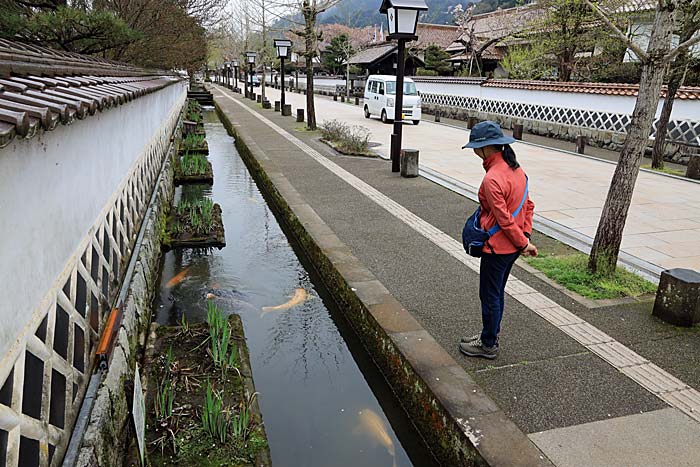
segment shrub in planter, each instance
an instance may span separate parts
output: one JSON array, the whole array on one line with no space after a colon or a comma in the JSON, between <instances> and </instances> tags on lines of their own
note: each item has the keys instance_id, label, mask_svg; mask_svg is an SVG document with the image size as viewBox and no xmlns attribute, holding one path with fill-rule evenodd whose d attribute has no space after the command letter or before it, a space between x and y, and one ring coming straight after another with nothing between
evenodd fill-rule
<instances>
[{"instance_id":1,"label":"shrub in planter","mask_svg":"<svg viewBox=\"0 0 700 467\"><path fill-rule=\"evenodd\" d=\"M355 153L362 154L368 153L370 132L367 128L357 125L349 125L336 119L324 121L320 127L323 139L335 144L341 152Z\"/></svg>"}]
</instances>

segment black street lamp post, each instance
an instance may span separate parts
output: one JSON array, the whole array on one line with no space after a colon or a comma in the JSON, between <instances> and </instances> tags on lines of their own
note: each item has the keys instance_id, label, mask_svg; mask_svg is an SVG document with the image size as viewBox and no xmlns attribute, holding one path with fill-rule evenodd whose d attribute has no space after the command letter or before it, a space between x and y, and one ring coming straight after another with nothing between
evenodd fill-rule
<instances>
[{"instance_id":1,"label":"black street lamp post","mask_svg":"<svg viewBox=\"0 0 700 467\"><path fill-rule=\"evenodd\" d=\"M238 60L234 60L231 62L234 69L234 89L237 93L238 89L238 72L239 64Z\"/></svg>"},{"instance_id":2,"label":"black street lamp post","mask_svg":"<svg viewBox=\"0 0 700 467\"><path fill-rule=\"evenodd\" d=\"M391 136L391 150L392 172L400 172L400 157L402 141L403 111L404 78L405 68L405 42L417 40L416 30L419 12L428 10L425 0L383 0L379 13L386 14L389 34L387 38L391 40L396 39L398 43L398 59L396 75L396 90L393 132Z\"/></svg>"},{"instance_id":3,"label":"black street lamp post","mask_svg":"<svg viewBox=\"0 0 700 467\"><path fill-rule=\"evenodd\" d=\"M246 52L246 55L249 66L249 77L250 85L249 98L253 99L252 98L254 90L253 87L253 66L255 63L255 61L257 54L256 52Z\"/></svg>"},{"instance_id":4,"label":"black street lamp post","mask_svg":"<svg viewBox=\"0 0 700 467\"><path fill-rule=\"evenodd\" d=\"M284 62L286 58L288 58L291 51L292 45L293 45L291 41L283 39L274 39L274 45L277 51L277 55L280 60L281 86L281 97L280 101L282 112L284 112L285 106L285 99Z\"/></svg>"}]
</instances>

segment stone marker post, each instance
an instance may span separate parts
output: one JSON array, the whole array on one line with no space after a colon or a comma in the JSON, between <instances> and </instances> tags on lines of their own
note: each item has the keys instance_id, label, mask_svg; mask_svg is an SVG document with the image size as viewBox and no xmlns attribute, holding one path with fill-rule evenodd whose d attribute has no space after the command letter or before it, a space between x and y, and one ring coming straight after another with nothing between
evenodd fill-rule
<instances>
[{"instance_id":1,"label":"stone marker post","mask_svg":"<svg viewBox=\"0 0 700 467\"><path fill-rule=\"evenodd\" d=\"M523 130L523 125L519 123L513 125L513 138L517 140L522 140Z\"/></svg>"},{"instance_id":2,"label":"stone marker post","mask_svg":"<svg viewBox=\"0 0 700 467\"><path fill-rule=\"evenodd\" d=\"M345 101L345 95L341 95L341 102L344 103Z\"/></svg>"},{"instance_id":3,"label":"stone marker post","mask_svg":"<svg viewBox=\"0 0 700 467\"><path fill-rule=\"evenodd\" d=\"M435 110L434 115L434 121L438 123L441 122L441 117L440 112L439 110Z\"/></svg>"},{"instance_id":4,"label":"stone marker post","mask_svg":"<svg viewBox=\"0 0 700 467\"><path fill-rule=\"evenodd\" d=\"M291 116L292 114L292 108L291 104L285 104L283 108L282 109L282 115L285 116Z\"/></svg>"},{"instance_id":5,"label":"stone marker post","mask_svg":"<svg viewBox=\"0 0 700 467\"><path fill-rule=\"evenodd\" d=\"M296 121L302 123L300 122L304 122L304 109L302 108L298 108L297 110L297 114Z\"/></svg>"},{"instance_id":6,"label":"stone marker post","mask_svg":"<svg viewBox=\"0 0 700 467\"><path fill-rule=\"evenodd\" d=\"M576 152L579 154L585 154L585 148L587 143L587 139L586 137L582 135L578 135L576 138Z\"/></svg>"},{"instance_id":7,"label":"stone marker post","mask_svg":"<svg viewBox=\"0 0 700 467\"><path fill-rule=\"evenodd\" d=\"M183 124L183 131L184 135L194 134L196 131L197 123L193 121L184 121Z\"/></svg>"},{"instance_id":8,"label":"stone marker post","mask_svg":"<svg viewBox=\"0 0 700 467\"><path fill-rule=\"evenodd\" d=\"M401 151L400 164L400 172L401 176L406 178L417 177L419 173L419 151L414 149L404 149Z\"/></svg>"},{"instance_id":9,"label":"stone marker post","mask_svg":"<svg viewBox=\"0 0 700 467\"><path fill-rule=\"evenodd\" d=\"M688 164L686 173L686 177L697 180L700 180L700 153L696 154L691 154Z\"/></svg>"},{"instance_id":10,"label":"stone marker post","mask_svg":"<svg viewBox=\"0 0 700 467\"><path fill-rule=\"evenodd\" d=\"M281 110L281 105L280 101L275 101L274 106L275 113L276 112L280 112Z\"/></svg>"},{"instance_id":11,"label":"stone marker post","mask_svg":"<svg viewBox=\"0 0 700 467\"><path fill-rule=\"evenodd\" d=\"M359 101L359 97L355 97L355 105L358 106L359 106L360 102Z\"/></svg>"},{"instance_id":12,"label":"stone marker post","mask_svg":"<svg viewBox=\"0 0 700 467\"><path fill-rule=\"evenodd\" d=\"M666 322L679 326L691 327L700 322L700 273L689 269L675 268L677 269L662 271L652 315Z\"/></svg>"},{"instance_id":13,"label":"stone marker post","mask_svg":"<svg viewBox=\"0 0 700 467\"><path fill-rule=\"evenodd\" d=\"M337 102L338 100L338 95L336 94L333 95L333 100Z\"/></svg>"},{"instance_id":14,"label":"stone marker post","mask_svg":"<svg viewBox=\"0 0 700 467\"><path fill-rule=\"evenodd\" d=\"M261 95L257 95L256 98L256 102L258 103L262 103L262 97Z\"/></svg>"},{"instance_id":15,"label":"stone marker post","mask_svg":"<svg viewBox=\"0 0 700 467\"><path fill-rule=\"evenodd\" d=\"M468 129L472 129L478 122L478 118L471 116L467 118L467 127Z\"/></svg>"}]
</instances>

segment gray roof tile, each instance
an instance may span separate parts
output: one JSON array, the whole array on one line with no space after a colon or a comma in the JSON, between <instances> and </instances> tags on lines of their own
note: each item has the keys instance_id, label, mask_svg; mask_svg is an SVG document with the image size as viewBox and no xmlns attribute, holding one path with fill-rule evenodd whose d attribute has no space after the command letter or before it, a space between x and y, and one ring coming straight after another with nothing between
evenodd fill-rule
<instances>
[{"instance_id":1,"label":"gray roof tile","mask_svg":"<svg viewBox=\"0 0 700 467\"><path fill-rule=\"evenodd\" d=\"M54 130L59 124L68 125L76 118L83 119L100 111L120 105L149 93L156 91L181 80L178 76L162 72L146 70L98 58L86 56L0 39L0 148L6 146L16 137L31 138L39 132Z\"/></svg>"}]
</instances>

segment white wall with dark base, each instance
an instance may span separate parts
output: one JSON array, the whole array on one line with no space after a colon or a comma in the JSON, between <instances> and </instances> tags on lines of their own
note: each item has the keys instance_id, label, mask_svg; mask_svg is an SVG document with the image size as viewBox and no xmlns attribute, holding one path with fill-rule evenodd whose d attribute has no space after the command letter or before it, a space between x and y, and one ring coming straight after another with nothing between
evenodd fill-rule
<instances>
[{"instance_id":1,"label":"white wall with dark base","mask_svg":"<svg viewBox=\"0 0 700 467\"><path fill-rule=\"evenodd\" d=\"M17 139L0 151L0 294L0 427L0 459L7 465L49 465L50 459L64 449L87 382L93 346L105 321L142 218L186 97L186 83L181 81L134 100L27 140Z\"/></svg>"}]
</instances>

